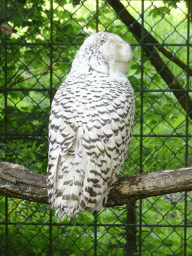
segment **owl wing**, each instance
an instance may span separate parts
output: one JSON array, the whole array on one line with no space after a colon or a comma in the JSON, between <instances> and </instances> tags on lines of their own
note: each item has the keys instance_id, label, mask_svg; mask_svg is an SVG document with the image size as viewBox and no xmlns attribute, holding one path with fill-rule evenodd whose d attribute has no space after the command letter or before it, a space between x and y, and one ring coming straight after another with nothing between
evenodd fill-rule
<instances>
[{"instance_id":1,"label":"owl wing","mask_svg":"<svg viewBox=\"0 0 192 256\"><path fill-rule=\"evenodd\" d=\"M62 158L67 154L69 154L69 152L76 139L76 126L75 119L73 111L69 105L70 104L69 95L64 91L65 86L63 85L56 93L52 103L51 111L49 121L49 143L48 166L47 173L48 195L49 203L51 203L52 207L55 207L55 201L58 197L60 193L61 182L59 182L63 180L61 169L60 167L62 162Z\"/></svg>"},{"instance_id":2,"label":"owl wing","mask_svg":"<svg viewBox=\"0 0 192 256\"><path fill-rule=\"evenodd\" d=\"M120 171L130 144L133 130L134 116L134 101L133 92L131 91L126 92L126 95L117 91L115 93L109 95L96 106L97 111L93 115L86 127L86 131L83 137L83 147L86 155L89 156L88 166L85 171L84 185L82 189L82 196L80 200L80 205L86 203L85 209L95 211L97 212L101 210L106 202L108 194L113 183L115 182Z\"/></svg>"}]
</instances>

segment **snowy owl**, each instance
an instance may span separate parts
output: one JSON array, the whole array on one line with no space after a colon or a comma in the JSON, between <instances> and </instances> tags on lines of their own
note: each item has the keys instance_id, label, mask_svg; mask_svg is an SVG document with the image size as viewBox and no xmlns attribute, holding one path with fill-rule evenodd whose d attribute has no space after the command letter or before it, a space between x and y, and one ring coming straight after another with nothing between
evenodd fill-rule
<instances>
[{"instance_id":1,"label":"snowy owl","mask_svg":"<svg viewBox=\"0 0 192 256\"><path fill-rule=\"evenodd\" d=\"M58 219L62 219L67 215L69 219L79 214L80 211L88 211L92 210L93 213L100 211L105 204L112 185L116 180L123 163L131 141L134 121L135 107L133 90L131 85L125 74L127 67L127 62L131 59L132 55L130 45L114 34L106 32L99 32L88 37L80 48L73 62L70 73L55 94L52 104L49 122L49 148L47 178L49 203L55 208Z\"/></svg>"}]
</instances>

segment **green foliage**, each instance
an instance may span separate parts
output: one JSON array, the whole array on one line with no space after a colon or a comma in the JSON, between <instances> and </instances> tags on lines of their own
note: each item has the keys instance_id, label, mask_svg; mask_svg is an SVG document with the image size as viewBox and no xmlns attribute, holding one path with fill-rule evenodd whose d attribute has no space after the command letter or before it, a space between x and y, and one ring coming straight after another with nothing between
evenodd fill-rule
<instances>
[{"instance_id":1,"label":"green foliage","mask_svg":"<svg viewBox=\"0 0 192 256\"><path fill-rule=\"evenodd\" d=\"M93 12L96 2L86 1L81 5L73 6L71 0L54 0L52 13L49 1L44 0L38 1L29 0L26 2L17 0L6 2L0 1L0 16L18 31L6 38L0 30L0 88L7 89L0 97L0 134L2 134L0 148L0 159L3 161L19 163L38 173L46 174L48 143L48 120L51 101L56 90L64 80L69 70L77 50L88 35L96 30L95 19ZM144 54L136 40L107 4L99 2L101 6L99 14L99 31L105 30L117 34L127 41L133 44L133 59L129 64L128 75L135 91L136 103L136 118L134 130L134 135L127 159L123 166L121 175L130 175L135 173L178 168L191 163L192 142L186 136L192 132L191 123L187 121L186 114L173 94ZM126 227L127 219L127 210L125 206L107 209L103 209L95 218L89 213L80 213L78 217L70 221L66 218L57 225L57 219L49 206L17 199L8 199L8 209L6 209L5 198L1 198L0 203L0 235L0 251L4 256L6 249L5 234L8 235L8 255L41 255L46 256L50 254L51 248L54 256L65 255L94 255L95 241L97 241L97 255L128 255L126 235L131 231ZM184 228L173 226L185 222L184 215L184 209L191 213L191 205L185 206L185 198L177 195L173 200L164 196L149 198L142 201L142 209L137 201L136 208L136 219L145 225L141 229L141 249L143 255L183 255L183 244ZM145 28L161 43L186 43L187 37L187 22L184 8L180 8L178 1L165 1L165 5L157 1L146 1L145 5L144 22ZM176 65L161 56L175 75L183 87L187 86L186 73ZM186 46L164 46L186 64L188 50ZM131 0L131 4L127 7L131 14L140 22L140 2ZM191 241L190 229L188 228L185 235ZM9 221L7 234L4 222ZM188 256L192 254L191 248L187 247ZM137 243L139 244L139 229L137 229ZM187 198L191 201L191 193ZM142 219L138 216L142 211ZM187 222L192 222L189 216Z\"/></svg>"}]
</instances>

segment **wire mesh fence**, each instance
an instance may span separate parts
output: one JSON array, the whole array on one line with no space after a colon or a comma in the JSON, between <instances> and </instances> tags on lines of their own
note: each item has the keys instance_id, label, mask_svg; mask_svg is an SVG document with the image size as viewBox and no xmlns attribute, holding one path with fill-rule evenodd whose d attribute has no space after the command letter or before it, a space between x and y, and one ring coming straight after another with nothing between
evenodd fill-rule
<instances>
[{"instance_id":1,"label":"wire mesh fence","mask_svg":"<svg viewBox=\"0 0 192 256\"><path fill-rule=\"evenodd\" d=\"M133 58L130 62L127 74L134 89L136 102L136 113L134 133L127 159L122 168L121 175L127 175L189 166L192 162L191 120L192 116L191 85L191 15L191 1L118 1L114 0L104 1L94 0L90 1L52 0L16 0L10 1L2 0L0 4L0 78L0 102L1 106L0 115L0 155L2 161L19 163L40 174L46 174L48 143L48 121L51 101L57 89L65 79L75 55L81 44L90 34L100 31L108 31L119 35L132 46ZM192 255L192 218L191 193L184 192L170 195L159 196L137 201L121 207L105 208L95 216L88 213L82 213L74 220L58 222L49 206L23 200L5 197L0 197L0 255L77 255L188 255Z\"/></svg>"}]
</instances>

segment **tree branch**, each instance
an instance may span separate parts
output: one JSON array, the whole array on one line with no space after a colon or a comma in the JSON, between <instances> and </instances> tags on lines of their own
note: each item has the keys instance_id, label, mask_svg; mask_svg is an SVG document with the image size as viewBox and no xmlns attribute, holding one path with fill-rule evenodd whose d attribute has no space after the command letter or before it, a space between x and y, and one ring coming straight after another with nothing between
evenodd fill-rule
<instances>
[{"instance_id":1,"label":"tree branch","mask_svg":"<svg viewBox=\"0 0 192 256\"><path fill-rule=\"evenodd\" d=\"M5 162L0 162L0 195L17 198L19 198L31 201L43 203L48 203L47 193L46 176L35 173L23 166L18 164Z\"/></svg>"},{"instance_id":2,"label":"tree branch","mask_svg":"<svg viewBox=\"0 0 192 256\"><path fill-rule=\"evenodd\" d=\"M171 58L170 60L174 62L181 67L187 72L191 75L191 70L183 63L179 59L175 57L162 46L146 29L141 27L140 23L135 20L133 16L128 12L122 3L118 0L108 0L108 2L112 7L115 11L124 24L128 27L130 32L133 34L137 41L142 43L144 47L144 51L155 68L160 76L161 76L178 100L185 111L190 117L192 120L192 101L188 94L188 92L184 89L168 67L161 57L157 51L154 46L147 44L153 43L158 44L157 49L161 51L166 57Z\"/></svg>"},{"instance_id":3,"label":"tree branch","mask_svg":"<svg viewBox=\"0 0 192 256\"><path fill-rule=\"evenodd\" d=\"M150 173L120 177L114 184L110 192L106 207L119 206L140 199L149 197L154 196L192 190L192 167L189 167L172 170L168 170L158 171ZM41 175L33 172L23 166L14 163L0 162L0 195L23 199L36 202L48 204L46 177L45 175Z\"/></svg>"}]
</instances>

